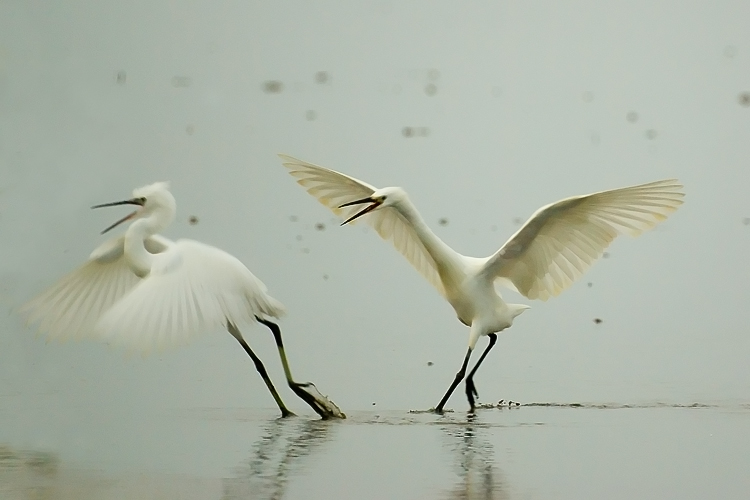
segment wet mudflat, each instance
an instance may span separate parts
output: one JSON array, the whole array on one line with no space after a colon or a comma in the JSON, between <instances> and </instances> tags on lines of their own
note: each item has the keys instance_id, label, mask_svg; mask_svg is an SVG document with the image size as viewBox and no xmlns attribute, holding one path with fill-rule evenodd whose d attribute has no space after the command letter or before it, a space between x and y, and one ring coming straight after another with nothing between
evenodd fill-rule
<instances>
[{"instance_id":1,"label":"wet mudflat","mask_svg":"<svg viewBox=\"0 0 750 500\"><path fill-rule=\"evenodd\" d=\"M441 415L403 411L351 411L346 421L320 422L312 414L280 420L272 410L196 408L103 420L93 413L72 424L65 438L48 440L40 426L39 439L24 433L0 445L0 498L7 499L211 499L280 498L291 499L368 498L523 499L609 498L745 498L750 487L750 405L740 403L706 404L545 404L478 410L474 416L459 411ZM0 413L0 420L16 425L7 413ZM55 414L35 418L52 422Z\"/></svg>"}]
</instances>

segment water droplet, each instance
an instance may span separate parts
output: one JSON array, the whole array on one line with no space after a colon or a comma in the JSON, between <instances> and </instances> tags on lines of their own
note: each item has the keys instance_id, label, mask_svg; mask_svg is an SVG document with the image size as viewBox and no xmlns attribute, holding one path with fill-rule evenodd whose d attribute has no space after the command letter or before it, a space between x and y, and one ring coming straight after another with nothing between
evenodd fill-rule
<instances>
[{"instance_id":1,"label":"water droplet","mask_svg":"<svg viewBox=\"0 0 750 500\"><path fill-rule=\"evenodd\" d=\"M172 86L175 88L186 88L192 86L192 79L187 76L174 76L171 81Z\"/></svg>"},{"instance_id":2,"label":"water droplet","mask_svg":"<svg viewBox=\"0 0 750 500\"><path fill-rule=\"evenodd\" d=\"M277 80L268 80L263 83L262 88L264 92L269 94L280 93L283 91L284 86L282 82Z\"/></svg>"}]
</instances>

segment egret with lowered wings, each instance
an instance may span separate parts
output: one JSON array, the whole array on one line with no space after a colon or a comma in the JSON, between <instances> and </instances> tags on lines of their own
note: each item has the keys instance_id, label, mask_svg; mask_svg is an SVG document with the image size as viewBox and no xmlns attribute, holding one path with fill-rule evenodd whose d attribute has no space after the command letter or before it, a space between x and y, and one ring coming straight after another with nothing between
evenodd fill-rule
<instances>
[{"instance_id":1,"label":"egret with lowered wings","mask_svg":"<svg viewBox=\"0 0 750 500\"><path fill-rule=\"evenodd\" d=\"M488 335L489 343L466 379L466 394L472 411L478 394L472 378L497 340L496 334L511 326L515 317L528 309L527 305L505 303L495 287L496 282L518 292L527 298L545 300L564 291L594 263L618 234L636 236L654 227L683 203L682 184L672 179L567 198L540 208L497 252L486 258L467 257L456 252L433 233L401 187L377 188L347 175L285 155L280 155L284 165L299 184L320 202L345 219L342 226L364 216L383 239L389 240L453 307L459 320L469 328L468 348L459 371L434 411L441 412L452 393L465 376L470 358L479 338Z\"/></svg>"},{"instance_id":2,"label":"egret with lowered wings","mask_svg":"<svg viewBox=\"0 0 750 500\"><path fill-rule=\"evenodd\" d=\"M225 327L238 341L251 358L284 417L291 415L272 383L262 362L243 338L237 326L258 321L272 330L290 388L324 418L344 416L339 409L310 383L297 383L292 378L278 326L268 318L279 318L284 312L283 305L268 294L266 286L235 257L219 249L196 241L184 239L174 242L158 235L175 219L176 203L167 183L159 182L133 190L132 199L91 207L96 208L133 204L137 209L102 231L105 233L126 221L132 221L124 235L106 241L91 254L88 261L22 307L30 323L37 323L50 339L64 340L68 339L99 338L142 352L185 344L199 334Z\"/></svg>"}]
</instances>

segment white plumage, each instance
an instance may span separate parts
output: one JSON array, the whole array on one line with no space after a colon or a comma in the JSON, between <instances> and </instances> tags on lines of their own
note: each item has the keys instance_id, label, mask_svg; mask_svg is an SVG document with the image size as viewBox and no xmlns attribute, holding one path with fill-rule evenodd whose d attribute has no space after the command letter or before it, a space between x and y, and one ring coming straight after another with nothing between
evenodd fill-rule
<instances>
[{"instance_id":1,"label":"white plumage","mask_svg":"<svg viewBox=\"0 0 750 500\"><path fill-rule=\"evenodd\" d=\"M475 392L473 375L496 340L495 334L511 326L514 318L527 309L526 305L505 303L494 287L495 282L518 291L527 298L545 300L564 291L594 263L618 234L636 236L658 224L683 203L682 184L672 179L567 198L541 208L493 255L485 258L467 257L454 251L432 232L402 189L397 187L378 188L338 172L284 155L279 155L291 175L312 195L335 213L345 218L344 225L368 213L367 220L384 239L392 241L395 247L452 305L460 321L470 327L469 346L462 368L435 411L440 411L457 384L463 379L470 355L480 336L490 336L490 344L467 378L467 396L473 409ZM363 210L357 211L361 204L368 204Z\"/></svg>"},{"instance_id":2,"label":"white plumage","mask_svg":"<svg viewBox=\"0 0 750 500\"><path fill-rule=\"evenodd\" d=\"M225 328L238 340L252 360L284 416L293 415L282 402L262 363L242 337L237 326L260 321L273 332L289 387L324 418L346 418L337 406L309 383L298 383L293 380L283 347L280 328L268 318L277 318L285 312L282 304L267 293L266 286L236 258L217 248L195 241L185 239L174 242L157 235L174 220L177 205L166 183L156 183L134 190L130 200L94 206L137 205L138 209L109 227L105 232L128 220L133 220L125 235L108 240L92 253L87 263L64 277L22 307L30 323L37 323L40 331L55 340L98 338L142 352L185 344L200 334Z\"/></svg>"},{"instance_id":3,"label":"white plumage","mask_svg":"<svg viewBox=\"0 0 750 500\"><path fill-rule=\"evenodd\" d=\"M108 240L94 251L87 262L22 307L30 323L38 323L40 332L46 332L49 339L59 340L91 338L104 339L127 348L147 353L153 349L162 349L186 344L200 334L227 327L227 321L237 326L255 322L255 316L279 318L284 312L283 305L268 294L266 286L236 258L219 249L196 241L184 239L174 242L155 234L170 224L174 217L174 200L163 182L134 190L134 200L145 198L142 207L122 221L135 219L124 235ZM130 253L125 251L127 245L136 251Z\"/></svg>"}]
</instances>

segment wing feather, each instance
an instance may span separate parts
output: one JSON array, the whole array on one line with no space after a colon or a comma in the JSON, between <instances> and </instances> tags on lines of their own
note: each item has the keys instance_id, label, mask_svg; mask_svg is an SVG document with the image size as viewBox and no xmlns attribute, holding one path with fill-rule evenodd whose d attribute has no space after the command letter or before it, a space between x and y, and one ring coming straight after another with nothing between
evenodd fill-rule
<instances>
[{"instance_id":1,"label":"wing feather","mask_svg":"<svg viewBox=\"0 0 750 500\"><path fill-rule=\"evenodd\" d=\"M492 256L486 260L483 271L490 278L502 278L503 283L510 282L520 293L529 298L545 300L560 293L578 279L601 255L618 234L637 236L664 220L683 203L683 187L675 178L645 184L568 198L541 208Z\"/></svg>"},{"instance_id":2,"label":"wing feather","mask_svg":"<svg viewBox=\"0 0 750 500\"><path fill-rule=\"evenodd\" d=\"M283 164L298 183L322 204L330 209L335 214L345 219L359 211L361 207L355 206L339 208L342 204L368 197L376 190L374 186L341 173L285 155L280 154ZM397 250L445 297L445 293L436 264L421 241L417 236L413 228L398 211L390 207L383 207L363 217L385 241L391 241Z\"/></svg>"},{"instance_id":3,"label":"wing feather","mask_svg":"<svg viewBox=\"0 0 750 500\"><path fill-rule=\"evenodd\" d=\"M256 317L279 317L285 312L280 302L268 295L265 285L238 260L222 250L191 240L179 240L154 262L151 272L105 313L98 322L97 328L105 338L130 349L147 352L185 344L200 334L226 327L228 321L236 325L254 322Z\"/></svg>"},{"instance_id":4,"label":"wing feather","mask_svg":"<svg viewBox=\"0 0 750 500\"><path fill-rule=\"evenodd\" d=\"M124 237L121 236L107 241L93 252L91 258L79 268L66 275L47 289L20 307L21 314L25 316L28 324L38 324L38 331L45 334L49 340L65 341L71 339L78 340L94 336L94 325L101 315L129 290L137 284L139 280L129 269L123 257Z\"/></svg>"}]
</instances>

